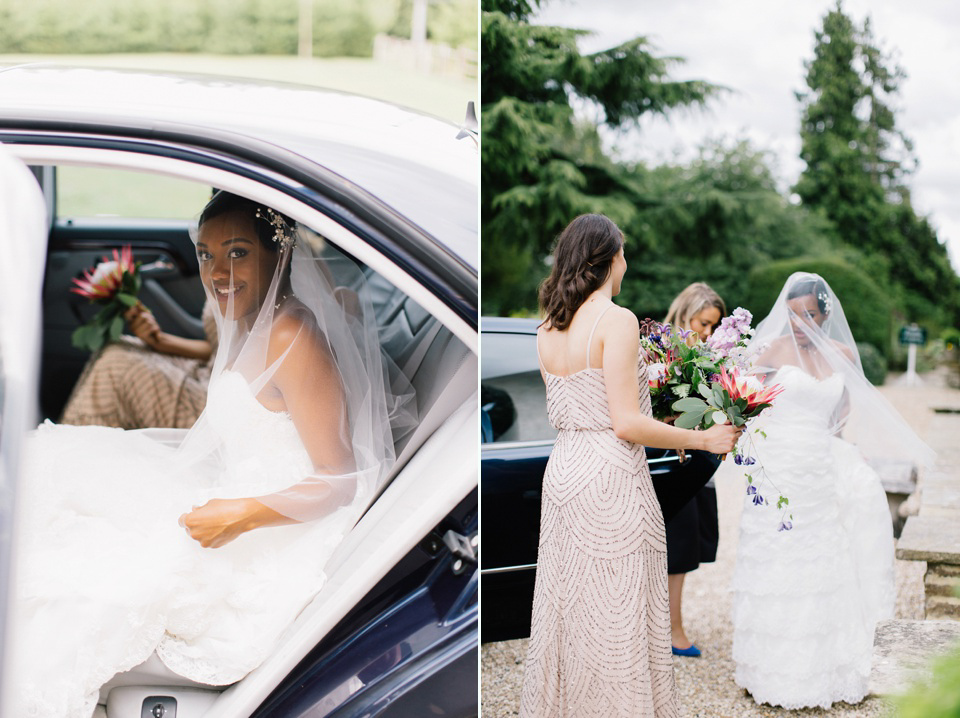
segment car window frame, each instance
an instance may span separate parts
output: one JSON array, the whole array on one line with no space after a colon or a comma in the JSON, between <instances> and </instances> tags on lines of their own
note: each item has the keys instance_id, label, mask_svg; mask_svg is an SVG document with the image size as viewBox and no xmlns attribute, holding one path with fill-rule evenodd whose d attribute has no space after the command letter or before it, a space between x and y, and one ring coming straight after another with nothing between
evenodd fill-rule
<instances>
[{"instance_id":1,"label":"car window frame","mask_svg":"<svg viewBox=\"0 0 960 718\"><path fill-rule=\"evenodd\" d=\"M145 151L140 141L131 141L128 146L112 137L112 147L35 144L26 141L5 145L12 154L31 166L54 166L70 164L85 166L101 166L152 172L203 183L243 195L252 195L328 238L332 243L384 277L442 323L475 354L479 353L479 332L445 300L428 289L435 286L414 275L392 258L375 246L370 237L361 234L359 226L351 227L317 209L297 193L303 186L290 183L267 169L258 174L248 165L238 162L225 170L223 158L212 159L204 152L181 148L179 153L190 158L172 157Z\"/></svg>"}]
</instances>

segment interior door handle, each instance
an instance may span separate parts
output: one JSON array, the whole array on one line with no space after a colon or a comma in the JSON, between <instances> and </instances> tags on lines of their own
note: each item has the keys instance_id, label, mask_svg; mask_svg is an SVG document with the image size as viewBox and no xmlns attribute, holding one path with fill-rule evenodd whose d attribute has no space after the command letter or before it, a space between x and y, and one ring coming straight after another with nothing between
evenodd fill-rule
<instances>
[{"instance_id":1,"label":"interior door handle","mask_svg":"<svg viewBox=\"0 0 960 718\"><path fill-rule=\"evenodd\" d=\"M176 271L177 267L172 261L161 257L147 264L141 265L140 270L142 276L149 277L158 277L167 275Z\"/></svg>"}]
</instances>

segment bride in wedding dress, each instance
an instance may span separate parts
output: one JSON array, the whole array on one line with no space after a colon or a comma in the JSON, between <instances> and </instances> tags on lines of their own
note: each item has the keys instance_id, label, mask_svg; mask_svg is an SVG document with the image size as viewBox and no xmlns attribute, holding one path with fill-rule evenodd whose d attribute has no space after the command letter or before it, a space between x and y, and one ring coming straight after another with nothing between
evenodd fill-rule
<instances>
[{"instance_id":1,"label":"bride in wedding dress","mask_svg":"<svg viewBox=\"0 0 960 718\"><path fill-rule=\"evenodd\" d=\"M932 462L932 453L864 377L857 349L839 300L825 280L814 274L796 273L789 278L768 317L760 323L747 351L767 383L781 384L783 392L750 429L756 463L745 468L752 477L742 515L733 589L735 683L749 691L756 702L793 708L858 702L866 697L875 623L892 616L894 605L894 551L891 516L879 477L864 458L877 462L898 460L924 464ZM776 510L778 495L787 496L790 504Z\"/></svg>"},{"instance_id":2,"label":"bride in wedding dress","mask_svg":"<svg viewBox=\"0 0 960 718\"><path fill-rule=\"evenodd\" d=\"M237 681L268 657L282 632L324 584L324 563L374 495L394 459L391 427L410 395L395 397L359 269L283 215L240 197L219 191L201 215L196 243L202 283L218 308L219 345L205 412L189 432L42 425L29 440L25 454L17 536L16 598L12 628L14 684L19 692L17 716L90 716L103 683L156 653L171 670L196 681L219 686ZM350 290L333 289L331 265Z\"/></svg>"}]
</instances>

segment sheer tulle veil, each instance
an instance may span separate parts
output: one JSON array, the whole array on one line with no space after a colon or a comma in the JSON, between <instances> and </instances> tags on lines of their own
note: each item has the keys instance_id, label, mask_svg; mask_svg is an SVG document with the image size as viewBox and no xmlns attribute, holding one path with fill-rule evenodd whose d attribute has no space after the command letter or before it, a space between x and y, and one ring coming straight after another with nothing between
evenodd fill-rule
<instances>
[{"instance_id":1,"label":"sheer tulle veil","mask_svg":"<svg viewBox=\"0 0 960 718\"><path fill-rule=\"evenodd\" d=\"M395 438L415 425L413 389L381 349L373 307L363 272L352 260L328 245L323 238L266 206L222 192L215 195L200 218L196 239L204 288L216 307L220 341L213 365L211 389L224 380L236 383L240 377L253 395L268 405L278 392L274 380L285 363L295 363L296 386L282 398L314 465L314 472L276 492L254 497L279 513L299 521L312 521L346 505L360 512L374 496L393 463ZM209 248L204 245L204 220L219 220L218 231L224 237L249 236L251 221L263 248L267 248L267 266L255 276L235 276L232 267L211 270L205 278L203 267ZM213 459L230 471L229 450L205 411L180 445L179 459L186 464ZM312 351L299 351L306 344Z\"/></svg>"},{"instance_id":2,"label":"sheer tulle veil","mask_svg":"<svg viewBox=\"0 0 960 718\"><path fill-rule=\"evenodd\" d=\"M827 282L817 274L798 272L789 277L767 317L758 324L756 332L747 349L747 356L754 361L754 371L767 375L767 383L774 383L786 367L796 367L820 381L825 381L836 375L843 376L844 396L831 419L830 432L856 444L862 454L873 462L898 461L924 465L932 465L935 455L864 375L858 350L839 298Z\"/></svg>"}]
</instances>

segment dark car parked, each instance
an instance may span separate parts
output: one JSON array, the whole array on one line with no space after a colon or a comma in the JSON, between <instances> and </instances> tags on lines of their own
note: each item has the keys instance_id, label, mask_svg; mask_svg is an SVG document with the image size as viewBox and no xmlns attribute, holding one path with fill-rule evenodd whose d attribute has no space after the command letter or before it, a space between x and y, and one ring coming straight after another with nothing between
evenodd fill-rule
<instances>
[{"instance_id":1,"label":"dark car parked","mask_svg":"<svg viewBox=\"0 0 960 718\"><path fill-rule=\"evenodd\" d=\"M145 267L142 297L166 331L199 337L203 297L190 230L214 187L243 195L290 215L358 264L372 287L382 344L415 386L420 426L397 447L399 460L393 477L326 564L326 585L289 628L277 650L254 672L226 689L191 683L168 671L155 657L103 686L100 715L118 718L149 716L162 697L167 716L222 718L249 716L477 716L478 603L477 542L478 203L476 142L462 128L386 103L303 87L215 78L39 66L0 68L0 153L12 190L40 188L47 208L4 205L0 243L0 612L0 650L10 651L2 626L10 602L9 567L15 559L16 487L32 478L18 475L17 458L26 431L44 417L56 419L88 355L71 347L70 336L91 309L69 290L72 280L110 251L128 244ZM0 713L8 689L0 684Z\"/></svg>"},{"instance_id":2,"label":"dark car parked","mask_svg":"<svg viewBox=\"0 0 960 718\"><path fill-rule=\"evenodd\" d=\"M529 636L539 534L542 478L557 433L547 421L544 384L540 374L535 342L538 320L486 317L481 320L481 507L483 518L484 552L481 561L481 584L483 615L481 640L487 642ZM654 485L664 516L670 518L697 492L710 476L699 466L704 457L697 452L680 461L676 451L650 448L646 450Z\"/></svg>"}]
</instances>

